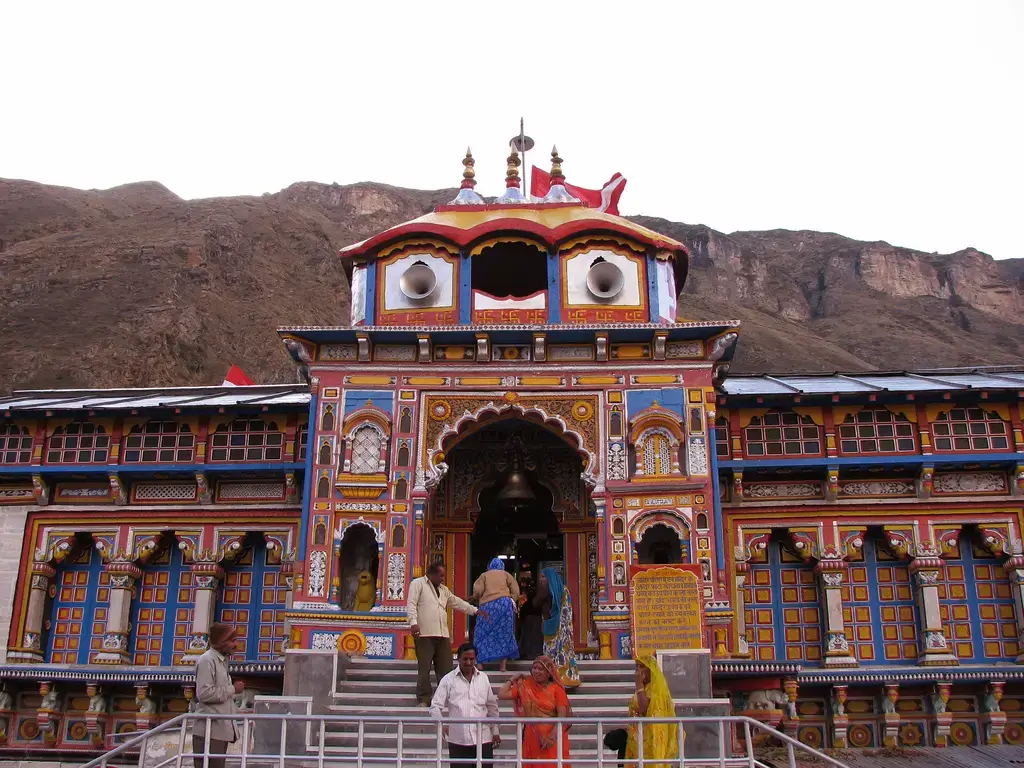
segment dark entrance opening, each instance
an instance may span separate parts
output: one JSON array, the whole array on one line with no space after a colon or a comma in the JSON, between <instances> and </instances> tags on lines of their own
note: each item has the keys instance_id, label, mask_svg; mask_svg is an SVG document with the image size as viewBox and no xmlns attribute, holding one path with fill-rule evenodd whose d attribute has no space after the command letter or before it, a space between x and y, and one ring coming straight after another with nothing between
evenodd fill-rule
<instances>
[{"instance_id":1,"label":"dark entrance opening","mask_svg":"<svg viewBox=\"0 0 1024 768\"><path fill-rule=\"evenodd\" d=\"M646 530L637 546L638 559L641 564L675 564L683 562L682 544L676 531L663 524L656 524Z\"/></svg>"}]
</instances>

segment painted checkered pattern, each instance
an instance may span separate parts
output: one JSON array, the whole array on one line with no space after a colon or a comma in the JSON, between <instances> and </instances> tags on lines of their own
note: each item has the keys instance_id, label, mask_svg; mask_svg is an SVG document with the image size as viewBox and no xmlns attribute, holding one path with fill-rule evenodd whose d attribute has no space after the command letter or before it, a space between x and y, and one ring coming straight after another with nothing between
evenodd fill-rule
<instances>
[{"instance_id":1,"label":"painted checkered pattern","mask_svg":"<svg viewBox=\"0 0 1024 768\"><path fill-rule=\"evenodd\" d=\"M101 558L91 549L86 549L73 560L62 565L56 577L57 587L52 606L47 639L47 661L56 664L89 664L90 650L96 650L101 645L105 627L107 604L109 600L109 578Z\"/></svg>"},{"instance_id":2,"label":"painted checkered pattern","mask_svg":"<svg viewBox=\"0 0 1024 768\"><path fill-rule=\"evenodd\" d=\"M746 618L748 643L753 657L760 660L795 660L820 663L822 655L821 611L816 577L811 566L801 561L774 542L769 548L768 564L751 566L748 580Z\"/></svg>"},{"instance_id":3,"label":"painted checkered pattern","mask_svg":"<svg viewBox=\"0 0 1024 768\"><path fill-rule=\"evenodd\" d=\"M973 547L969 542L960 541L958 557L949 557L945 569L945 582L939 587L940 609L943 626L957 656L962 661L990 662L995 661L1014 661L1018 651L1016 627L1011 589L1007 575L997 559Z\"/></svg>"},{"instance_id":4,"label":"painted checkered pattern","mask_svg":"<svg viewBox=\"0 0 1024 768\"><path fill-rule=\"evenodd\" d=\"M238 657L248 661L271 660L279 658L284 637L284 615L286 604L287 583L278 563L277 565L261 540L256 546L246 551L225 575L218 611L218 620L236 627L239 640Z\"/></svg>"}]
</instances>

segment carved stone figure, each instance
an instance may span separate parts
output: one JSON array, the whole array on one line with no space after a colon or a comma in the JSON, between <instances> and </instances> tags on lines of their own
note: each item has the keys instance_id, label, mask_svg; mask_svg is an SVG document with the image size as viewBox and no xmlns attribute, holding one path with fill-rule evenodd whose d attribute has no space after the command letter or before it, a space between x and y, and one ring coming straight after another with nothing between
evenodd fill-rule
<instances>
[{"instance_id":1,"label":"carved stone figure","mask_svg":"<svg viewBox=\"0 0 1024 768\"><path fill-rule=\"evenodd\" d=\"M356 611L368 611L372 609L375 603L376 595L376 586L372 577L369 571L365 570L359 573L355 603L354 607Z\"/></svg>"}]
</instances>

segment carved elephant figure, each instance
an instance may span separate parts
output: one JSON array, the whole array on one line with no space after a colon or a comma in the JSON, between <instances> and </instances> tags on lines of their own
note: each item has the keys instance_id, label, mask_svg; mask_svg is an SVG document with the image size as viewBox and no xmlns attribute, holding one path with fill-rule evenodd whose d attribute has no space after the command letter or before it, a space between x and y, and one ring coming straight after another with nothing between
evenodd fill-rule
<instances>
[{"instance_id":1,"label":"carved elephant figure","mask_svg":"<svg viewBox=\"0 0 1024 768\"><path fill-rule=\"evenodd\" d=\"M747 709L755 711L766 710L783 710L788 703L788 698L782 690L774 689L761 689L752 691L748 696L747 705Z\"/></svg>"}]
</instances>

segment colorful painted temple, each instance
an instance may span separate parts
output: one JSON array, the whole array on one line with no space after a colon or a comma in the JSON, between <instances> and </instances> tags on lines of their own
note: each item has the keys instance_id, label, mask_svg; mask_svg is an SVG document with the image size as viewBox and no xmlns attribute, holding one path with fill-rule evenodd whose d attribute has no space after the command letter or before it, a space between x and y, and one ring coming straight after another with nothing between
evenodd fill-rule
<instances>
[{"instance_id":1,"label":"colorful painted temple","mask_svg":"<svg viewBox=\"0 0 1024 768\"><path fill-rule=\"evenodd\" d=\"M741 330L737 321L691 322L677 299L687 277L688 253L683 244L624 219L582 206L564 187L560 158L553 156L552 187L541 202L522 195L513 151L503 195L490 204L478 195L468 153L462 188L451 204L340 250L352 285L352 315L333 327L284 327L279 333L305 384L232 387L22 391L0 400L0 621L10 629L0 676L0 750L36 754L101 750L119 733L147 728L186 710L193 695L191 664L205 648L211 621L234 623L243 642L233 668L251 692L280 693L289 650L333 649L383 660L413 657L405 609L406 585L434 560L446 562L450 588L462 596L496 553L514 569L558 567L573 598L577 652L594 659L630 659L630 565L686 563L700 566L706 645L712 653L715 692L815 746L1024 744L1024 552L1024 369L820 375L727 375ZM519 480L513 504L502 496L513 471ZM455 614L457 639L470 628Z\"/></svg>"}]
</instances>

